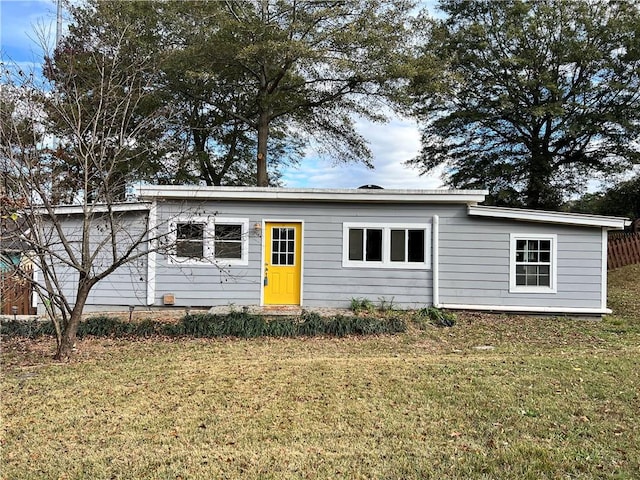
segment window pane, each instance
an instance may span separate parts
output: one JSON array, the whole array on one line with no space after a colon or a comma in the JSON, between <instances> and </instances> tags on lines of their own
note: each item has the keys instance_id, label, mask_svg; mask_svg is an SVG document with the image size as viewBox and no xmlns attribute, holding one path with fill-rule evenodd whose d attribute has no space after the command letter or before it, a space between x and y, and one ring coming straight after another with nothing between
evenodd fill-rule
<instances>
[{"instance_id":1,"label":"window pane","mask_svg":"<svg viewBox=\"0 0 640 480\"><path fill-rule=\"evenodd\" d=\"M176 243L176 255L180 257L197 258L203 258L203 241L196 241L178 240Z\"/></svg>"},{"instance_id":2,"label":"window pane","mask_svg":"<svg viewBox=\"0 0 640 480\"><path fill-rule=\"evenodd\" d=\"M287 265L294 265L294 255L293 253L289 253L288 255L287 253Z\"/></svg>"},{"instance_id":3,"label":"window pane","mask_svg":"<svg viewBox=\"0 0 640 480\"><path fill-rule=\"evenodd\" d=\"M272 230L272 238L277 240L278 239L280 238L280 229L274 227Z\"/></svg>"},{"instance_id":4,"label":"window pane","mask_svg":"<svg viewBox=\"0 0 640 480\"><path fill-rule=\"evenodd\" d=\"M242 259L242 246L241 242L224 242L220 241L215 243L215 258L221 258Z\"/></svg>"},{"instance_id":5,"label":"window pane","mask_svg":"<svg viewBox=\"0 0 640 480\"><path fill-rule=\"evenodd\" d=\"M181 224L177 224L177 239L198 240L203 240L204 224L188 223L183 223Z\"/></svg>"},{"instance_id":6,"label":"window pane","mask_svg":"<svg viewBox=\"0 0 640 480\"><path fill-rule=\"evenodd\" d=\"M524 250L526 246L526 240L517 240L516 243L516 249L519 251L524 251Z\"/></svg>"},{"instance_id":7,"label":"window pane","mask_svg":"<svg viewBox=\"0 0 640 480\"><path fill-rule=\"evenodd\" d=\"M288 241L287 251L290 252L294 252L294 243L296 243L292 240Z\"/></svg>"},{"instance_id":8,"label":"window pane","mask_svg":"<svg viewBox=\"0 0 640 480\"><path fill-rule=\"evenodd\" d=\"M272 259L271 263L274 265L278 265L279 264L278 259L279 258L278 253L272 252Z\"/></svg>"},{"instance_id":9,"label":"window pane","mask_svg":"<svg viewBox=\"0 0 640 480\"><path fill-rule=\"evenodd\" d=\"M521 286L527 285L526 284L526 276L524 275L516 275L516 285Z\"/></svg>"},{"instance_id":10,"label":"window pane","mask_svg":"<svg viewBox=\"0 0 640 480\"><path fill-rule=\"evenodd\" d=\"M382 261L382 229L366 229L366 261Z\"/></svg>"},{"instance_id":11,"label":"window pane","mask_svg":"<svg viewBox=\"0 0 640 480\"><path fill-rule=\"evenodd\" d=\"M551 248L551 241L549 240L541 240L540 243L540 250L550 252Z\"/></svg>"},{"instance_id":12,"label":"window pane","mask_svg":"<svg viewBox=\"0 0 640 480\"><path fill-rule=\"evenodd\" d=\"M391 230L391 261L396 262L405 262L405 230Z\"/></svg>"},{"instance_id":13,"label":"window pane","mask_svg":"<svg viewBox=\"0 0 640 480\"><path fill-rule=\"evenodd\" d=\"M527 249L530 250L537 250L538 248L538 241L536 240L528 240L527 243Z\"/></svg>"},{"instance_id":14,"label":"window pane","mask_svg":"<svg viewBox=\"0 0 640 480\"><path fill-rule=\"evenodd\" d=\"M349 260L363 261L363 255L363 229L349 229Z\"/></svg>"},{"instance_id":15,"label":"window pane","mask_svg":"<svg viewBox=\"0 0 640 480\"><path fill-rule=\"evenodd\" d=\"M425 261L425 230L408 230L408 262L419 262L421 263Z\"/></svg>"},{"instance_id":16,"label":"window pane","mask_svg":"<svg viewBox=\"0 0 640 480\"><path fill-rule=\"evenodd\" d=\"M550 252L541 251L540 254L539 261L542 262L550 262Z\"/></svg>"},{"instance_id":17,"label":"window pane","mask_svg":"<svg viewBox=\"0 0 640 480\"><path fill-rule=\"evenodd\" d=\"M546 275L540 275L539 278L539 285L541 286L545 286L550 287L550 277Z\"/></svg>"},{"instance_id":18,"label":"window pane","mask_svg":"<svg viewBox=\"0 0 640 480\"><path fill-rule=\"evenodd\" d=\"M242 230L242 225L215 225L215 236L216 240L241 240Z\"/></svg>"}]
</instances>

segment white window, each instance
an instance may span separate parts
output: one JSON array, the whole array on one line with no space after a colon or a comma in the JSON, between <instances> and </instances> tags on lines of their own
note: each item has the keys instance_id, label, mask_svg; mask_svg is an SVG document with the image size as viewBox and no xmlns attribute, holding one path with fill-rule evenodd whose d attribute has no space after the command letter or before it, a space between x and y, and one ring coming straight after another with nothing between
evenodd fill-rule
<instances>
[{"instance_id":1,"label":"white window","mask_svg":"<svg viewBox=\"0 0 640 480\"><path fill-rule=\"evenodd\" d=\"M171 263L218 263L226 265L248 265L248 219L219 218L215 217L193 217L188 219L178 219L171 227L173 248L170 257Z\"/></svg>"},{"instance_id":2,"label":"white window","mask_svg":"<svg viewBox=\"0 0 640 480\"><path fill-rule=\"evenodd\" d=\"M557 289L557 235L510 234L510 292L521 293L556 293Z\"/></svg>"},{"instance_id":3,"label":"white window","mask_svg":"<svg viewBox=\"0 0 640 480\"><path fill-rule=\"evenodd\" d=\"M414 268L419 269L430 268L430 244L431 226L427 224L387 224L343 223L343 266L348 267Z\"/></svg>"}]
</instances>

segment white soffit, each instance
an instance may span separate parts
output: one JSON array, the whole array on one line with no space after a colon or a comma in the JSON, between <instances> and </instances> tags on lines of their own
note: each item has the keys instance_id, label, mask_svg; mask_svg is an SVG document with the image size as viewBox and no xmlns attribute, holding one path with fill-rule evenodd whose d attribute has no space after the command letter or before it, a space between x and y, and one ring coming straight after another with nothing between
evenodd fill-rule
<instances>
[{"instance_id":1,"label":"white soffit","mask_svg":"<svg viewBox=\"0 0 640 480\"><path fill-rule=\"evenodd\" d=\"M535 222L570 225L596 227L615 229L623 229L631 223L627 218L557 212L519 209L513 208L472 205L468 206L468 214L472 216L476 216L517 220Z\"/></svg>"},{"instance_id":2,"label":"white soffit","mask_svg":"<svg viewBox=\"0 0 640 480\"><path fill-rule=\"evenodd\" d=\"M198 186L143 186L138 188L138 195L142 200L155 199L168 199L227 200L299 201L340 202L410 203L454 203L473 204L484 201L488 191L484 190L421 190L355 189L300 189L261 187L220 187Z\"/></svg>"},{"instance_id":3,"label":"white soffit","mask_svg":"<svg viewBox=\"0 0 640 480\"><path fill-rule=\"evenodd\" d=\"M150 203L146 202L133 202L131 203L121 203L108 205L100 204L86 206L80 205L71 205L55 206L53 210L56 215L83 214L81 213L93 214L106 213L110 211L117 213L123 212L146 211L150 210ZM35 211L40 214L45 215L49 213L45 207L38 207Z\"/></svg>"}]
</instances>

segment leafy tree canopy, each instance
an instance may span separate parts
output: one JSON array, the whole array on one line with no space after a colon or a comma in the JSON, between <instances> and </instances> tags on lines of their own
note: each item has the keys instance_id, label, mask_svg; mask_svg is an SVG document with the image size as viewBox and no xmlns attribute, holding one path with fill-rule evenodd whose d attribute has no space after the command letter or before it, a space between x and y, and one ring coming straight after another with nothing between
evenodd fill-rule
<instances>
[{"instance_id":1,"label":"leafy tree canopy","mask_svg":"<svg viewBox=\"0 0 640 480\"><path fill-rule=\"evenodd\" d=\"M413 112L422 122L422 151L411 163L421 166L423 173L444 165L448 185L461 188L490 188L492 203L533 208L558 208L567 196L583 189L587 181L597 175L607 176L626 171L640 160L640 11L637 3L612 1L582 2L559 0L520 0L488 1L444 0L439 7L448 15L445 20L424 22L427 40L416 62L416 74L412 80Z\"/></svg>"},{"instance_id":2,"label":"leafy tree canopy","mask_svg":"<svg viewBox=\"0 0 640 480\"><path fill-rule=\"evenodd\" d=\"M399 86L400 66L410 38L408 26L412 2L379 0L333 1L299 0L120 2L90 0L72 9L73 23L55 60L55 67L66 72L86 63L79 54L95 53L98 47L108 54L129 55L133 66L139 58L153 59L155 100L169 106L173 116L159 127L156 143L161 164L147 163L165 182L204 181L209 184L249 183L251 175L261 185L268 185L267 154L274 160L271 175L277 182L278 166L296 160L310 141L337 161L370 161L371 154L363 138L354 128L354 115L380 121L383 102ZM126 36L124 50L116 52L104 47L110 36L120 40Z\"/></svg>"},{"instance_id":3,"label":"leafy tree canopy","mask_svg":"<svg viewBox=\"0 0 640 480\"><path fill-rule=\"evenodd\" d=\"M574 212L626 217L632 219L640 219L640 173L629 180L622 182L602 192L588 193L576 200L572 201L567 204L567 209Z\"/></svg>"}]
</instances>

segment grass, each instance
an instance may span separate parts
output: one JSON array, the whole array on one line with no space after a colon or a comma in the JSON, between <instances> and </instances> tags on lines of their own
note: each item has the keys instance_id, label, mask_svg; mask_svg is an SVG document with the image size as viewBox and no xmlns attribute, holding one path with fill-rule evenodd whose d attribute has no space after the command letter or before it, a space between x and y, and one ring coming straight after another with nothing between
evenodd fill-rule
<instances>
[{"instance_id":1,"label":"grass","mask_svg":"<svg viewBox=\"0 0 640 480\"><path fill-rule=\"evenodd\" d=\"M634 266L610 272L610 304L616 312L601 322L459 313L454 328L414 328L405 334L339 338L175 339L156 337L134 341L116 338L85 338L79 342L77 359L68 365L51 362L51 339L10 339L2 345L2 417L0 478L40 479L129 478L171 479L246 478L388 478L392 479L445 478L617 478L636 478L640 468L640 320L640 267Z\"/></svg>"}]
</instances>

